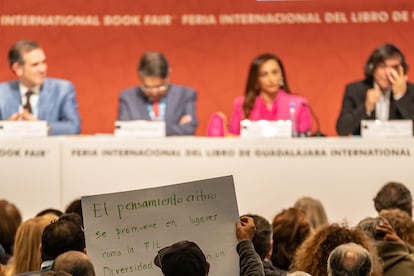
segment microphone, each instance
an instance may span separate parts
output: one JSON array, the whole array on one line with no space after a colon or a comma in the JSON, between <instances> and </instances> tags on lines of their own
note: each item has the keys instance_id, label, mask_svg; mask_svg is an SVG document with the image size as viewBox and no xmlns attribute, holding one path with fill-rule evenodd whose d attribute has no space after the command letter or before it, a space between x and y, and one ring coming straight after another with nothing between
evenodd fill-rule
<instances>
[{"instance_id":1,"label":"microphone","mask_svg":"<svg viewBox=\"0 0 414 276\"><path fill-rule=\"evenodd\" d=\"M316 131L309 136L313 137L326 137L326 134L322 133L320 129L320 122L318 117L311 107L309 103L302 103L307 106L310 112L312 117L314 120L316 124Z\"/></svg>"}]
</instances>

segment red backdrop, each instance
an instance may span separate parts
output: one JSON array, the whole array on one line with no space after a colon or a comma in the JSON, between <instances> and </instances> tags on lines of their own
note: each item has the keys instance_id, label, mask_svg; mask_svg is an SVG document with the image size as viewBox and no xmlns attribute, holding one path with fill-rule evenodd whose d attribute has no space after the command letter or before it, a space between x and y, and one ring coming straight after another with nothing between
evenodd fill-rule
<instances>
[{"instance_id":1,"label":"red backdrop","mask_svg":"<svg viewBox=\"0 0 414 276\"><path fill-rule=\"evenodd\" d=\"M15 78L8 68L6 56L8 48L18 39L32 39L40 42L47 54L50 76L68 79L75 84L82 122L82 133L88 134L113 132L113 123L116 118L119 92L125 88L137 85L136 64L143 51L154 50L163 52L169 60L172 68L171 78L172 82L193 87L198 91L198 115L201 121L196 134L204 135L211 112L222 111L230 116L233 99L243 93L250 61L257 55L264 52L275 52L284 62L292 91L307 98L320 119L322 131L330 135L336 135L335 124L339 111L345 83L362 78L364 62L375 47L385 42L393 42L405 52L408 64L414 64L414 39L413 35L414 19L414 5L412 0L350 0L266 1L244 0L138 0L0 0L0 57L0 82ZM67 21L71 15L90 16L99 22L99 26L89 25L72 25L68 22L39 22L30 20L56 15L63 16ZM251 22L241 21L224 25L219 16L237 14L273 15L274 22ZM140 25L124 26L109 26L103 21L106 15L139 16ZM216 24L192 25L188 23L189 15L207 15L216 20ZM161 26L146 25L145 17L149 15L165 15L170 19L169 24ZM293 15L311 14L312 18L319 17L320 22L282 22L284 18ZM340 22L331 22L335 17Z\"/></svg>"}]
</instances>

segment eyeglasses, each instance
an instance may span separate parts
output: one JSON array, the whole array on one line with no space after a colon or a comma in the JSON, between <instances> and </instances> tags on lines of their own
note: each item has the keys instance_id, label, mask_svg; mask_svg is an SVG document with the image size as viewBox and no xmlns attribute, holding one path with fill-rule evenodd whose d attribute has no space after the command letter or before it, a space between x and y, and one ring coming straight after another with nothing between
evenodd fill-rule
<instances>
[{"instance_id":1,"label":"eyeglasses","mask_svg":"<svg viewBox=\"0 0 414 276\"><path fill-rule=\"evenodd\" d=\"M140 86L140 87L142 91L146 93L150 93L166 91L169 88L167 87L169 86L165 85L154 87L147 87L143 85Z\"/></svg>"}]
</instances>

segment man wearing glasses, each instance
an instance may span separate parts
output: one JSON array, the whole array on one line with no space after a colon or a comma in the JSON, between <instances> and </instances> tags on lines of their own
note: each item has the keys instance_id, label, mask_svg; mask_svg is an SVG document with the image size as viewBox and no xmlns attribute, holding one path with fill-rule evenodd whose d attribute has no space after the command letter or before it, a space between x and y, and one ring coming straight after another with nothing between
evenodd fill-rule
<instances>
[{"instance_id":1,"label":"man wearing glasses","mask_svg":"<svg viewBox=\"0 0 414 276\"><path fill-rule=\"evenodd\" d=\"M196 92L190 88L176 85L169 83L169 67L168 62L162 54L157 52L146 52L142 56L138 66L138 75L141 82L140 86L127 89L121 93L119 99L118 120L122 121L131 120L142 120L165 121L166 125L166 135L193 135L198 122L196 115Z\"/></svg>"}]
</instances>

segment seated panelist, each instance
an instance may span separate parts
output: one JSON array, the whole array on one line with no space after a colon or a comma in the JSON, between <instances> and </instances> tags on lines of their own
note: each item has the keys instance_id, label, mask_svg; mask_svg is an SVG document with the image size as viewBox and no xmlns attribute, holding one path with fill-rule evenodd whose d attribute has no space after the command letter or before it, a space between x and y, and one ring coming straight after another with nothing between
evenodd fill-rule
<instances>
[{"instance_id":1,"label":"seated panelist","mask_svg":"<svg viewBox=\"0 0 414 276\"><path fill-rule=\"evenodd\" d=\"M119 100L118 121L139 120L166 121L166 135L193 135L198 124L196 113L196 91L190 88L169 83L169 66L167 60L161 53L155 52L145 52L139 61L138 70L138 76L142 85L124 90L120 95Z\"/></svg>"},{"instance_id":2,"label":"seated panelist","mask_svg":"<svg viewBox=\"0 0 414 276\"><path fill-rule=\"evenodd\" d=\"M240 122L246 118L253 121L264 120L286 120L290 119L290 114L289 110L292 103L294 104L297 124L297 129L300 134L309 134L311 130L311 118L307 100L302 97L291 94L282 62L279 58L272 54L268 53L257 56L251 63L245 90L245 96L236 98L234 102L232 114L229 125L229 133L240 135Z\"/></svg>"},{"instance_id":3,"label":"seated panelist","mask_svg":"<svg viewBox=\"0 0 414 276\"><path fill-rule=\"evenodd\" d=\"M49 126L49 135L80 134L80 117L78 112L74 86L71 82L64 80L52 78L46 78L47 68L46 57L45 53L38 43L34 41L22 40L15 43L9 51L8 56L9 64L11 69L18 79L14 81L0 83L0 120L26 120L30 121L43 120L47 121Z\"/></svg>"},{"instance_id":4,"label":"seated panelist","mask_svg":"<svg viewBox=\"0 0 414 276\"><path fill-rule=\"evenodd\" d=\"M414 120L414 84L407 82L407 76L408 66L402 52L395 46L391 44L383 44L374 51L367 60L364 71L366 79L359 81L347 84L345 90L340 114L336 124L336 130L339 135L360 135L361 131L361 120L366 120L373 119L382 120L409 119Z\"/></svg>"}]
</instances>

